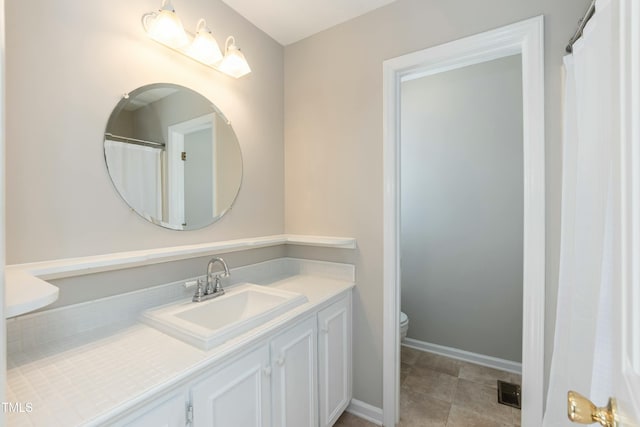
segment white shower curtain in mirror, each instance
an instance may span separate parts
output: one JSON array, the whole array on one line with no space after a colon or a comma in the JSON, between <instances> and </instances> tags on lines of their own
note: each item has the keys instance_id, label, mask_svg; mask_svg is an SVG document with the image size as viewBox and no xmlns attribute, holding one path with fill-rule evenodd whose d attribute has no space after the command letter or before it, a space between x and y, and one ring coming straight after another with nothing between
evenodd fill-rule
<instances>
[{"instance_id":1,"label":"white shower curtain in mirror","mask_svg":"<svg viewBox=\"0 0 640 427\"><path fill-rule=\"evenodd\" d=\"M580 40L574 45L573 54L564 58L565 83L564 87L561 240L558 296L554 344L544 426L572 426L567 417L567 391L574 390L597 402L606 402L612 386L607 375L610 357L608 353L607 332L611 323L610 297L612 236L611 223L612 214L611 170L614 109L613 98L616 87L617 70L615 29L612 23L614 7L611 0L597 0L595 16L589 21Z\"/></svg>"},{"instance_id":2,"label":"white shower curtain in mirror","mask_svg":"<svg viewBox=\"0 0 640 427\"><path fill-rule=\"evenodd\" d=\"M109 140L105 144L105 154L111 177L116 187L131 208L151 220L162 220L162 188L161 165L161 150L155 148Z\"/></svg>"}]
</instances>

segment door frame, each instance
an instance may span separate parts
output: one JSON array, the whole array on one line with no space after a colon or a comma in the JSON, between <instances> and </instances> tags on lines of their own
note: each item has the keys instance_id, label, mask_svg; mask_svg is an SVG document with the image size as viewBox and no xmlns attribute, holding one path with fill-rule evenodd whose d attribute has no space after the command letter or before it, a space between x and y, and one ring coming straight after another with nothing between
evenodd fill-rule
<instances>
[{"instance_id":1,"label":"door frame","mask_svg":"<svg viewBox=\"0 0 640 427\"><path fill-rule=\"evenodd\" d=\"M526 427L541 426L543 413L544 381L545 228L545 149L544 126L544 16L538 16L517 23L434 47L387 60L383 64L383 180L384 190L383 223L383 426L394 426L399 419L400 338L399 333L400 299L400 248L399 244L400 214L399 186L400 182L400 84L404 79L434 74L515 54L522 54L524 189L523 273L523 296L522 425Z\"/></svg>"},{"instance_id":2,"label":"door frame","mask_svg":"<svg viewBox=\"0 0 640 427\"><path fill-rule=\"evenodd\" d=\"M202 130L212 128L212 139L215 140L215 115L212 113L204 115L168 126L167 149L167 173L168 223L177 229L182 229L186 218L185 205L184 182L184 161L181 160L181 154L184 150L184 143L185 135ZM213 197L214 206L212 212L215 212L215 197Z\"/></svg>"},{"instance_id":3,"label":"door frame","mask_svg":"<svg viewBox=\"0 0 640 427\"><path fill-rule=\"evenodd\" d=\"M614 165L618 170L615 177L618 190L614 200L619 204L619 227L616 231L614 240L620 243L614 250L620 255L619 265L613 278L614 300L613 334L615 347L621 350L620 359L612 366L614 385L613 392L618 401L619 414L626 425L632 425L640 420L640 356L640 315L637 310L640 305L640 202L640 119L640 53L640 5L634 0L620 0L618 7L616 20L620 31L619 36L620 73L619 84L619 144Z\"/></svg>"}]
</instances>

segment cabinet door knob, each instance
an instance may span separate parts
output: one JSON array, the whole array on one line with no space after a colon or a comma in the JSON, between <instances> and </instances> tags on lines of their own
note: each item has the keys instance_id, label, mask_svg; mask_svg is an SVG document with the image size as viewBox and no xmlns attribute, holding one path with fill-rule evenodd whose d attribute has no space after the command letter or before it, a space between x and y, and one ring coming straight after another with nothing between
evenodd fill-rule
<instances>
[{"instance_id":1,"label":"cabinet door knob","mask_svg":"<svg viewBox=\"0 0 640 427\"><path fill-rule=\"evenodd\" d=\"M271 376L271 372L272 370L270 366L268 366L263 369L264 373L265 376L269 377Z\"/></svg>"},{"instance_id":2,"label":"cabinet door knob","mask_svg":"<svg viewBox=\"0 0 640 427\"><path fill-rule=\"evenodd\" d=\"M278 359L277 360L277 364L280 366L284 365L285 361L285 357L283 356L282 356Z\"/></svg>"},{"instance_id":3,"label":"cabinet door knob","mask_svg":"<svg viewBox=\"0 0 640 427\"><path fill-rule=\"evenodd\" d=\"M329 331L328 327L322 327L321 329L320 327L320 331L323 333L328 333Z\"/></svg>"}]
</instances>

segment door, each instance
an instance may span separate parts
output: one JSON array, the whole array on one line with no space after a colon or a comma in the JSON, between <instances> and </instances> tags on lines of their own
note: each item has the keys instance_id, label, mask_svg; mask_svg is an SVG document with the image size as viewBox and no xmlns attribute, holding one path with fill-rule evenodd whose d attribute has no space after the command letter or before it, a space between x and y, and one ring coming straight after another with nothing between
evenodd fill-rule
<instances>
[{"instance_id":1,"label":"door","mask_svg":"<svg viewBox=\"0 0 640 427\"><path fill-rule=\"evenodd\" d=\"M583 163L576 162L576 170L583 169L583 181L610 168L610 173L603 176L608 182L608 197L604 197L604 237L602 263L602 276L597 278L599 289L597 309L580 319L580 325L588 325L589 319L597 319L593 328L582 330L584 336L594 332L595 344L571 361L571 365L593 363L593 367L570 376L571 383L578 384L591 376L591 386L586 388L590 398L601 408L594 408L586 398L570 395L568 404L571 420L579 422L590 423L594 412L600 410L603 418L612 417L606 402L608 395L615 399L617 427L640 426L640 3L635 0L596 0L595 15L584 30L583 45L579 48L584 58L588 49L593 49L592 61L583 61L574 47L575 70L582 64L580 78L588 90L582 90L582 100L578 103L576 124L583 135L578 135L579 153ZM578 310L586 304L591 305L594 298L584 298L585 282L593 278L586 275L571 293L566 309ZM598 189L588 185L588 193L577 191L567 195L578 199L588 197ZM590 150L599 150L587 171L584 160ZM587 75L590 69L601 67L610 63L594 78ZM577 267L577 274L591 267L583 260ZM600 121L607 117L602 126L605 130L592 127L592 121ZM579 80L575 87L579 100L581 87ZM602 132L590 144L589 138L594 138L594 130ZM570 339L576 340L581 331L577 330ZM613 112L603 111L602 107L609 105ZM563 399L565 396L552 396L552 399ZM602 421L601 425L615 425Z\"/></svg>"},{"instance_id":2,"label":"door","mask_svg":"<svg viewBox=\"0 0 640 427\"><path fill-rule=\"evenodd\" d=\"M192 388L193 427L229 427L233 426L254 427L270 427L270 384L269 350L266 345L257 349L224 367Z\"/></svg>"},{"instance_id":3,"label":"door","mask_svg":"<svg viewBox=\"0 0 640 427\"><path fill-rule=\"evenodd\" d=\"M317 373L316 351L317 329L315 315L281 334L271 341L271 357L273 377L272 397L274 426L283 427L316 427L318 422L317 407Z\"/></svg>"},{"instance_id":4,"label":"door","mask_svg":"<svg viewBox=\"0 0 640 427\"><path fill-rule=\"evenodd\" d=\"M594 411L602 411L605 417L615 418L617 427L640 427L640 203L640 107L640 90L637 84L622 105L622 128L619 150L613 163L614 193L617 200L615 206L618 212L612 216L612 227L614 231L614 239L611 264L613 268L611 286L611 316L598 319L597 329L605 329L604 335L611 336L611 341L603 340L597 342L592 354L584 354L585 358L595 359L597 354L609 354L604 363L597 369L601 372L593 374L611 378L611 392L613 400L593 402L603 407L597 408L585 397L569 393L567 404L572 421L586 423L592 419ZM639 42L633 55L639 56ZM640 14L636 14L638 21L640 23ZM635 104L630 103L635 97Z\"/></svg>"},{"instance_id":5,"label":"door","mask_svg":"<svg viewBox=\"0 0 640 427\"><path fill-rule=\"evenodd\" d=\"M351 400L351 300L349 295L324 309L318 313L318 326L319 330L318 345L318 359L320 422L320 427L328 427L334 425Z\"/></svg>"},{"instance_id":6,"label":"door","mask_svg":"<svg viewBox=\"0 0 640 427\"><path fill-rule=\"evenodd\" d=\"M544 381L545 261L545 192L544 83L544 28L542 15L530 19L434 47L387 60L383 63L384 125L383 153L384 187L384 263L383 267L384 309L383 417L385 426L393 426L399 420L400 370L399 324L400 312L399 202L400 119L400 85L407 77L432 74L519 53L522 57L524 190L523 310L522 353L522 399L523 403L522 424L526 427L539 427L543 412Z\"/></svg>"},{"instance_id":7,"label":"door","mask_svg":"<svg viewBox=\"0 0 640 427\"><path fill-rule=\"evenodd\" d=\"M213 214L215 199L213 195L214 188L213 181L213 162L216 128L214 114L208 114L187 121L168 126L167 157L167 197L168 221L170 225L178 229L185 227L198 228L210 222ZM191 209L204 209L204 214L195 216L187 211ZM201 192L193 190L191 184L195 181L202 188Z\"/></svg>"},{"instance_id":8,"label":"door","mask_svg":"<svg viewBox=\"0 0 640 427\"><path fill-rule=\"evenodd\" d=\"M153 403L138 411L132 416L122 423L115 423L114 426L131 427L184 427L187 419L187 400L185 391L181 391L173 394L168 398L159 402L161 403Z\"/></svg>"},{"instance_id":9,"label":"door","mask_svg":"<svg viewBox=\"0 0 640 427\"><path fill-rule=\"evenodd\" d=\"M619 166L614 163L619 180L616 185L619 192L620 210L618 231L619 249L619 260L614 264L620 267L614 276L613 309L615 314L613 327L614 347L613 383L614 395L617 399L619 416L622 426L640 426L640 203L640 2L633 0L619 0L620 27L620 63L622 71L620 82L620 149L618 154Z\"/></svg>"}]
</instances>

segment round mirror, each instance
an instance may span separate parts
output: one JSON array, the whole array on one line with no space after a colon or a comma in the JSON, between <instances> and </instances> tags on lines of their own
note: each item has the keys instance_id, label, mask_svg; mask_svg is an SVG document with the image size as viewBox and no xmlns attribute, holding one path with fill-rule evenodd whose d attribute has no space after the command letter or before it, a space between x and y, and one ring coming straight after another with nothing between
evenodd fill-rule
<instances>
[{"instance_id":1,"label":"round mirror","mask_svg":"<svg viewBox=\"0 0 640 427\"><path fill-rule=\"evenodd\" d=\"M114 109L107 124L104 141L105 160L112 182L122 198L138 214L152 223L175 230L191 230L205 227L222 217L231 207L238 193L242 178L242 160L240 146L231 125L217 107L201 94L187 88L173 84L161 83L143 86L124 96Z\"/></svg>"}]
</instances>

